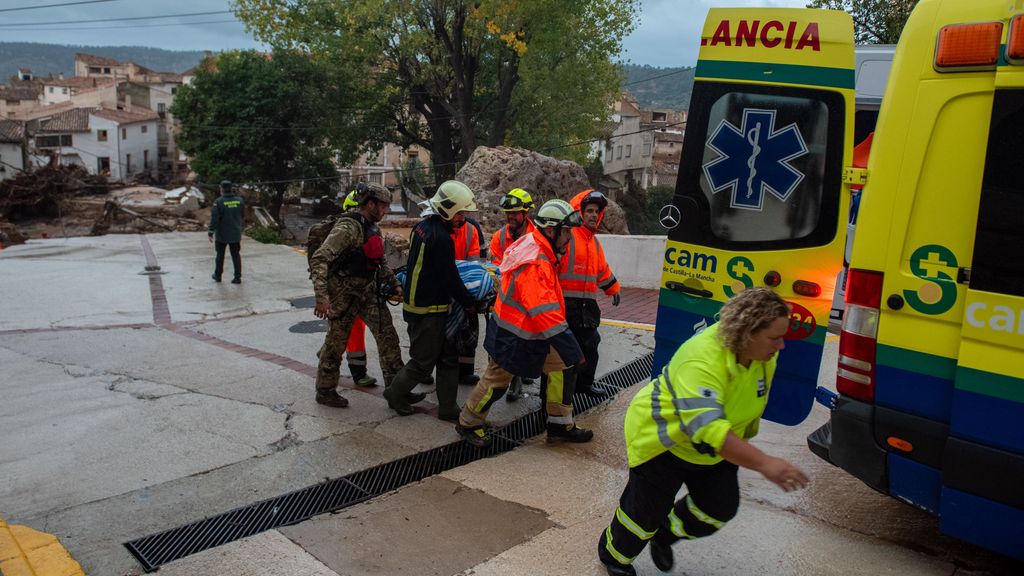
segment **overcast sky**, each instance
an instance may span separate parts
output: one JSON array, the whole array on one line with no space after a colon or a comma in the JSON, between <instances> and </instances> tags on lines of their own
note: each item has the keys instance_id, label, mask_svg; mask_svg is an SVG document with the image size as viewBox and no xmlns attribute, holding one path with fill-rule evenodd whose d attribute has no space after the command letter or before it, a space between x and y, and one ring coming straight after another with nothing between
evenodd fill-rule
<instances>
[{"instance_id":1,"label":"overcast sky","mask_svg":"<svg viewBox=\"0 0 1024 576\"><path fill-rule=\"evenodd\" d=\"M21 10L11 9L69 3L76 0L0 0L0 41L14 41L85 45L137 45L176 50L223 50L261 47L228 12L230 0L79 0L81 4ZM635 64L658 66L690 66L695 65L701 27L709 7L717 6L787 6L802 7L808 0L641 0L642 10L636 31L625 41L626 53L622 56ZM197 14L156 20L152 16ZM140 18L136 20L108 21L115 18ZM105 22L89 22L95 20L109 20Z\"/></svg>"}]
</instances>

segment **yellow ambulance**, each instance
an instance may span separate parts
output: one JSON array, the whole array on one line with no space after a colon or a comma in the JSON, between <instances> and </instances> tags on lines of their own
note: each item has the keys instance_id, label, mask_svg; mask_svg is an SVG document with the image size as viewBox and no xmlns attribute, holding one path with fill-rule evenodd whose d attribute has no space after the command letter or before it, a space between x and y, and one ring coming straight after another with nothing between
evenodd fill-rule
<instances>
[{"instance_id":1,"label":"yellow ambulance","mask_svg":"<svg viewBox=\"0 0 1024 576\"><path fill-rule=\"evenodd\" d=\"M746 286L769 285L793 305L793 319L765 417L788 425L802 421L811 408L837 274L842 267L851 185L864 185L847 284L837 372L837 397L818 390L832 408L829 422L807 439L813 451L878 490L938 515L942 532L1024 560L1024 179L1024 57L1024 0L922 0L911 16L896 49L866 169L853 167L854 51L851 20L845 13L810 10L711 10L705 25L674 201L664 221L678 221L667 239L656 335L655 372L667 361L679 343L712 322L721 303Z\"/></svg>"}]
</instances>

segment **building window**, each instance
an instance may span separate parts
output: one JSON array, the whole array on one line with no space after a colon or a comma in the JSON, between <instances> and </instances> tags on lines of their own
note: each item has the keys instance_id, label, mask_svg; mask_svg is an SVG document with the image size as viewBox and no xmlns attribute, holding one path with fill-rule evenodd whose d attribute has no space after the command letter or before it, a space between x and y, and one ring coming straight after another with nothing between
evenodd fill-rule
<instances>
[{"instance_id":1,"label":"building window","mask_svg":"<svg viewBox=\"0 0 1024 576\"><path fill-rule=\"evenodd\" d=\"M651 144L649 143L644 143L642 147L642 156L646 157L650 155L651 153Z\"/></svg>"},{"instance_id":2,"label":"building window","mask_svg":"<svg viewBox=\"0 0 1024 576\"><path fill-rule=\"evenodd\" d=\"M127 132L126 128L122 128L121 131L121 138L122 140L126 140L127 138Z\"/></svg>"},{"instance_id":3,"label":"building window","mask_svg":"<svg viewBox=\"0 0 1024 576\"><path fill-rule=\"evenodd\" d=\"M110 171L110 157L97 157L97 166L98 174L103 175L109 175Z\"/></svg>"},{"instance_id":4,"label":"building window","mask_svg":"<svg viewBox=\"0 0 1024 576\"><path fill-rule=\"evenodd\" d=\"M617 148L616 157L616 159L621 159L622 157L623 149L623 145L619 145Z\"/></svg>"},{"instance_id":5,"label":"building window","mask_svg":"<svg viewBox=\"0 0 1024 576\"><path fill-rule=\"evenodd\" d=\"M54 87L50 86L49 88L48 86L48 92L51 94L53 94L55 91Z\"/></svg>"},{"instance_id":6,"label":"building window","mask_svg":"<svg viewBox=\"0 0 1024 576\"><path fill-rule=\"evenodd\" d=\"M90 74L100 74L101 72L101 68L99 67L89 67L89 70L88 68Z\"/></svg>"},{"instance_id":7,"label":"building window","mask_svg":"<svg viewBox=\"0 0 1024 576\"><path fill-rule=\"evenodd\" d=\"M106 130L97 130L97 141L107 141L108 139L108 131Z\"/></svg>"},{"instance_id":8,"label":"building window","mask_svg":"<svg viewBox=\"0 0 1024 576\"><path fill-rule=\"evenodd\" d=\"M171 93L172 95L176 95L178 88L176 87L172 87L171 89Z\"/></svg>"},{"instance_id":9,"label":"building window","mask_svg":"<svg viewBox=\"0 0 1024 576\"><path fill-rule=\"evenodd\" d=\"M132 171L132 161L131 154L126 154L126 171L129 175Z\"/></svg>"},{"instance_id":10,"label":"building window","mask_svg":"<svg viewBox=\"0 0 1024 576\"><path fill-rule=\"evenodd\" d=\"M147 149L145 150L144 151L144 156L143 169L148 171L149 167L149 150Z\"/></svg>"},{"instance_id":11,"label":"building window","mask_svg":"<svg viewBox=\"0 0 1024 576\"><path fill-rule=\"evenodd\" d=\"M142 125L141 128L141 133L147 133L148 129L148 126L146 125Z\"/></svg>"},{"instance_id":12,"label":"building window","mask_svg":"<svg viewBox=\"0 0 1024 576\"><path fill-rule=\"evenodd\" d=\"M66 95L67 93L68 95L68 88L64 87L66 88L62 88L62 94Z\"/></svg>"},{"instance_id":13,"label":"building window","mask_svg":"<svg viewBox=\"0 0 1024 576\"><path fill-rule=\"evenodd\" d=\"M37 148L55 148L65 146L72 147L72 135L68 134L63 134L59 135L42 135L36 137L36 144Z\"/></svg>"},{"instance_id":14,"label":"building window","mask_svg":"<svg viewBox=\"0 0 1024 576\"><path fill-rule=\"evenodd\" d=\"M631 157L632 145L626 145L626 157L629 158Z\"/></svg>"},{"instance_id":15,"label":"building window","mask_svg":"<svg viewBox=\"0 0 1024 576\"><path fill-rule=\"evenodd\" d=\"M383 185L384 175L383 173L372 173L368 175L367 180L370 183L376 184Z\"/></svg>"},{"instance_id":16,"label":"building window","mask_svg":"<svg viewBox=\"0 0 1024 576\"><path fill-rule=\"evenodd\" d=\"M108 67L104 67L103 69L103 73L108 74L112 73L111 72L111 69Z\"/></svg>"}]
</instances>

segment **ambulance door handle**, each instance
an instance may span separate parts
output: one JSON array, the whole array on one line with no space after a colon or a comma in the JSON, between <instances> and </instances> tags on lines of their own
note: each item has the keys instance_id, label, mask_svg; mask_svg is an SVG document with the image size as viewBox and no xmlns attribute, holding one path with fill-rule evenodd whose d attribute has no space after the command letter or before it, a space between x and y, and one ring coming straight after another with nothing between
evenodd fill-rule
<instances>
[{"instance_id":1,"label":"ambulance door handle","mask_svg":"<svg viewBox=\"0 0 1024 576\"><path fill-rule=\"evenodd\" d=\"M711 291L704 289L690 287L678 282L671 281L666 283L666 287L671 290L690 295L698 296L704 298L710 298L714 295Z\"/></svg>"},{"instance_id":2,"label":"ambulance door handle","mask_svg":"<svg viewBox=\"0 0 1024 576\"><path fill-rule=\"evenodd\" d=\"M957 283L969 285L971 280L971 267L959 267L957 275Z\"/></svg>"}]
</instances>

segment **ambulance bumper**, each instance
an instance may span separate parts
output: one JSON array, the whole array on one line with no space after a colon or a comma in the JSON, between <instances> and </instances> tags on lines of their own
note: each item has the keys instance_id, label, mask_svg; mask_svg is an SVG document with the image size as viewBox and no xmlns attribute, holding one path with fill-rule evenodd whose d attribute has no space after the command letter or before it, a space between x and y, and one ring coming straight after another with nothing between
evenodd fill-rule
<instances>
[{"instance_id":1,"label":"ambulance bumper","mask_svg":"<svg viewBox=\"0 0 1024 576\"><path fill-rule=\"evenodd\" d=\"M888 483L886 450L876 443L873 427L875 406L841 396L837 400L829 421L807 437L808 447L817 456L845 470L869 486L888 495Z\"/></svg>"}]
</instances>

